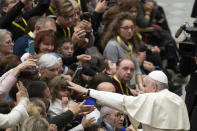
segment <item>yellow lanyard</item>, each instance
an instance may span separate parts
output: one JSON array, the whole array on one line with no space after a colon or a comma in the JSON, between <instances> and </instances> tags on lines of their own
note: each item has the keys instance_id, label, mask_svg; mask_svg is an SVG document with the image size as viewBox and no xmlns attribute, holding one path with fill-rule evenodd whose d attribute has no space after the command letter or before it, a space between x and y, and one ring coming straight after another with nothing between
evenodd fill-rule
<instances>
[{"instance_id":1,"label":"yellow lanyard","mask_svg":"<svg viewBox=\"0 0 197 131\"><path fill-rule=\"evenodd\" d=\"M68 35L68 37L66 32L64 28L63 30L65 38L69 37L67 38L71 39L71 32L69 27L67 27Z\"/></svg>"},{"instance_id":2,"label":"yellow lanyard","mask_svg":"<svg viewBox=\"0 0 197 131\"><path fill-rule=\"evenodd\" d=\"M132 54L132 50L133 50L131 45L129 41L128 44L128 46L130 50L131 54L131 56L130 56L128 51L123 48L125 53L126 53L127 57L131 59ZM117 40L120 45L121 45L121 43L120 36L117 36Z\"/></svg>"},{"instance_id":3,"label":"yellow lanyard","mask_svg":"<svg viewBox=\"0 0 197 131\"><path fill-rule=\"evenodd\" d=\"M27 34L33 39L36 37L34 35L31 31Z\"/></svg>"},{"instance_id":4,"label":"yellow lanyard","mask_svg":"<svg viewBox=\"0 0 197 131\"><path fill-rule=\"evenodd\" d=\"M79 6L81 6L81 1L79 0L78 1Z\"/></svg>"},{"instance_id":5,"label":"yellow lanyard","mask_svg":"<svg viewBox=\"0 0 197 131\"><path fill-rule=\"evenodd\" d=\"M123 88L122 84L121 83L115 74L113 77L119 84L121 89L121 91L123 94L124 95L125 94ZM129 95L128 88L126 88L126 94Z\"/></svg>"},{"instance_id":6,"label":"yellow lanyard","mask_svg":"<svg viewBox=\"0 0 197 131\"><path fill-rule=\"evenodd\" d=\"M14 21L13 20L12 24L19 28L23 31L25 31L25 28L20 25ZM27 23L25 19L23 17L22 19L23 21L26 26L27 26Z\"/></svg>"},{"instance_id":7,"label":"yellow lanyard","mask_svg":"<svg viewBox=\"0 0 197 131\"><path fill-rule=\"evenodd\" d=\"M51 6L49 6L49 9L54 16L55 14L55 12Z\"/></svg>"},{"instance_id":8,"label":"yellow lanyard","mask_svg":"<svg viewBox=\"0 0 197 131\"><path fill-rule=\"evenodd\" d=\"M66 27L66 28L68 32L68 37L67 34L64 28L63 29L64 34L65 38L67 38L71 39L71 34L70 27ZM57 19L56 22L57 23L58 23Z\"/></svg>"}]
</instances>

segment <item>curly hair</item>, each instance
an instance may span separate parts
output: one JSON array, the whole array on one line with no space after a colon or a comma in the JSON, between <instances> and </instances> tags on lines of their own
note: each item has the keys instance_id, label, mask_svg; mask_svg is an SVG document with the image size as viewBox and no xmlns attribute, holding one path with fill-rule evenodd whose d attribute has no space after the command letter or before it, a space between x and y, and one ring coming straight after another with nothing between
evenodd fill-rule
<instances>
[{"instance_id":1,"label":"curly hair","mask_svg":"<svg viewBox=\"0 0 197 131\"><path fill-rule=\"evenodd\" d=\"M124 20L129 20L133 21L133 22L135 26L135 20L129 12L122 12L118 14L114 20L110 23L109 27L102 40L102 44L103 48L104 49L108 42L110 40L117 37L118 34L119 36L119 30L121 25ZM138 51L139 47L139 42L140 40L138 36L137 37L137 33L135 29L134 32L133 36L130 41L131 42L133 43L134 51Z\"/></svg>"},{"instance_id":2,"label":"curly hair","mask_svg":"<svg viewBox=\"0 0 197 131\"><path fill-rule=\"evenodd\" d=\"M68 89L68 85L66 81L69 79L64 75L59 75L55 77L50 81L48 85L50 89L52 98L52 102L54 102L57 97L58 99L58 91L62 90L63 89L69 90L70 92L70 89Z\"/></svg>"}]
</instances>

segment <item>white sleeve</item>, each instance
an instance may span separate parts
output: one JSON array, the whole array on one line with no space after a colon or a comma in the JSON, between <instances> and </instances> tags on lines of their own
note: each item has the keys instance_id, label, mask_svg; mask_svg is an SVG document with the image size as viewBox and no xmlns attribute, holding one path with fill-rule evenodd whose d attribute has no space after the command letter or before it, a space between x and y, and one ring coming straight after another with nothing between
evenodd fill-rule
<instances>
[{"instance_id":1,"label":"white sleeve","mask_svg":"<svg viewBox=\"0 0 197 131\"><path fill-rule=\"evenodd\" d=\"M67 131L84 131L84 129L82 125L83 124L80 124L75 127Z\"/></svg>"},{"instance_id":2,"label":"white sleeve","mask_svg":"<svg viewBox=\"0 0 197 131\"><path fill-rule=\"evenodd\" d=\"M90 95L93 99L94 98L100 102L98 103L100 103L107 106L114 108L123 112L125 112L124 109L123 104L123 100L125 96L117 93L106 92L104 91L99 91L91 89L90 90Z\"/></svg>"},{"instance_id":3,"label":"white sleeve","mask_svg":"<svg viewBox=\"0 0 197 131\"><path fill-rule=\"evenodd\" d=\"M23 97L23 99L22 97L18 105L14 108L13 109L9 114L0 114L0 128L7 128L15 126L20 122L21 122L27 118L28 116L28 114L26 108L27 105L29 100L28 99Z\"/></svg>"}]
</instances>

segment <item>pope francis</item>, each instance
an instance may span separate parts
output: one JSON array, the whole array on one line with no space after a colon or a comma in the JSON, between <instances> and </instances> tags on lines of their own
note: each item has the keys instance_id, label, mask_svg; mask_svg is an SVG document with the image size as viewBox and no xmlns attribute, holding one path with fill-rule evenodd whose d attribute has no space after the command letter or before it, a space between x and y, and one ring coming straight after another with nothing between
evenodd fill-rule
<instances>
[{"instance_id":1,"label":"pope francis","mask_svg":"<svg viewBox=\"0 0 197 131\"><path fill-rule=\"evenodd\" d=\"M184 101L177 95L173 93L168 90L168 80L166 75L161 71L153 71L147 75L144 79L145 93L137 96L129 96L113 93L84 88L72 82L68 82L70 86L68 87L79 92L86 94L95 99L104 105L114 108L128 114L130 120L135 127L138 127L139 123L143 123L142 124L143 131L186 131L190 129L189 119L186 107Z\"/></svg>"}]
</instances>

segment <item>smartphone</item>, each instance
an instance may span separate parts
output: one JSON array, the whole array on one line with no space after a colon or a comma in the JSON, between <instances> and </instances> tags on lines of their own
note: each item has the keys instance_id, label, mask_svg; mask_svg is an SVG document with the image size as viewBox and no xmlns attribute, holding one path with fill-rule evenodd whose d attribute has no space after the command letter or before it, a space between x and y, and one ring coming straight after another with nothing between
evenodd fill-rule
<instances>
[{"instance_id":1,"label":"smartphone","mask_svg":"<svg viewBox=\"0 0 197 131\"><path fill-rule=\"evenodd\" d=\"M91 15L89 12L84 12L82 16L82 20L90 21Z\"/></svg>"},{"instance_id":2,"label":"smartphone","mask_svg":"<svg viewBox=\"0 0 197 131\"><path fill-rule=\"evenodd\" d=\"M83 69L81 65L78 65L73 75L72 76L72 81L74 82L77 77L81 74L82 69Z\"/></svg>"},{"instance_id":3,"label":"smartphone","mask_svg":"<svg viewBox=\"0 0 197 131\"><path fill-rule=\"evenodd\" d=\"M30 39L28 41L28 53L30 53L33 57L34 53L34 40Z\"/></svg>"}]
</instances>

